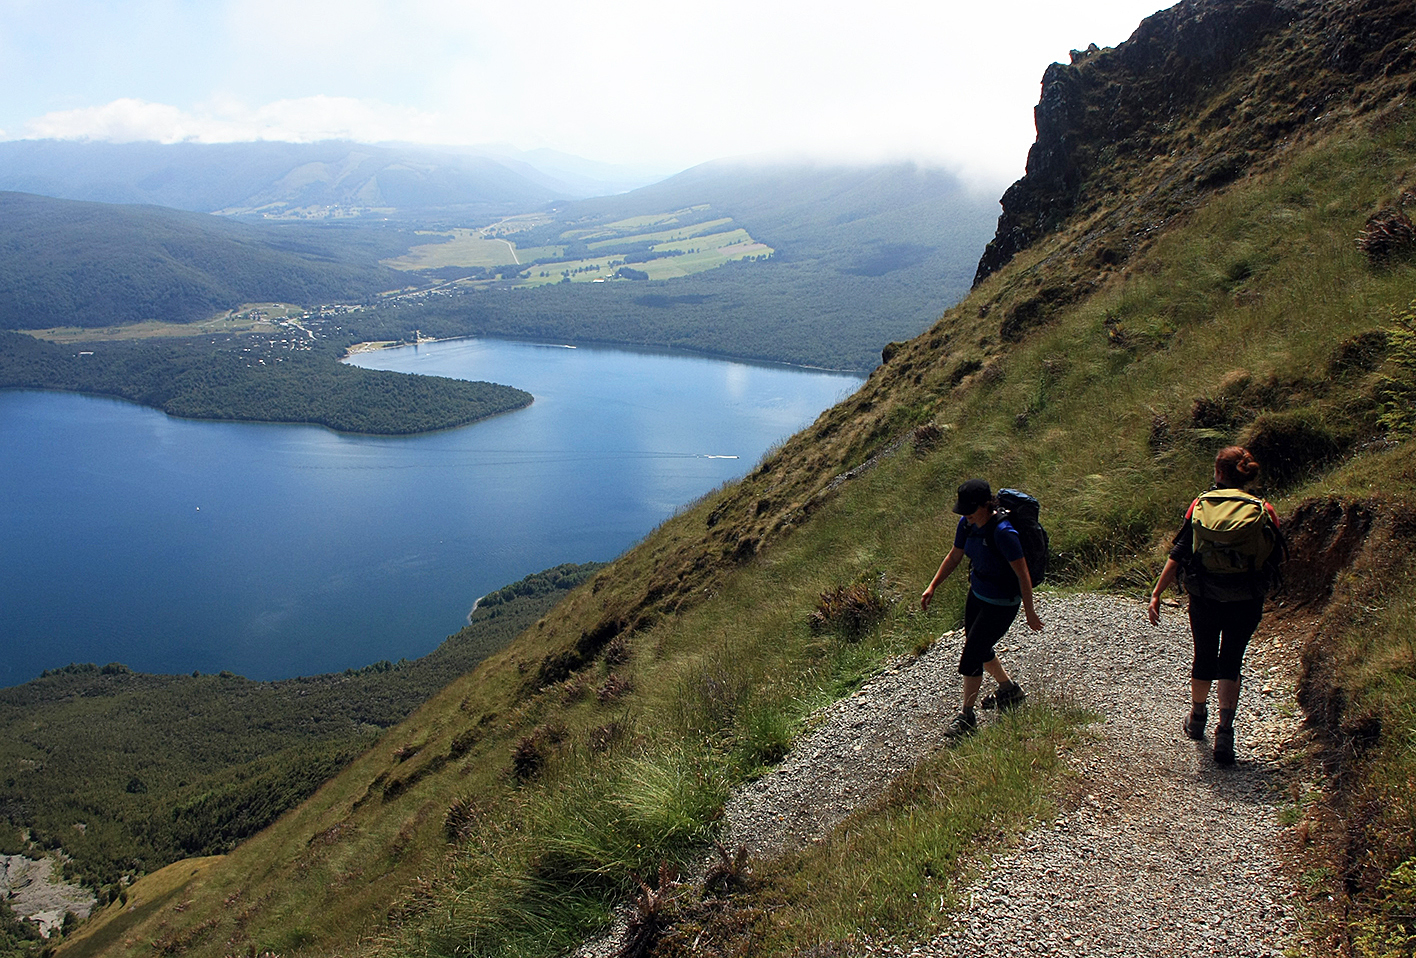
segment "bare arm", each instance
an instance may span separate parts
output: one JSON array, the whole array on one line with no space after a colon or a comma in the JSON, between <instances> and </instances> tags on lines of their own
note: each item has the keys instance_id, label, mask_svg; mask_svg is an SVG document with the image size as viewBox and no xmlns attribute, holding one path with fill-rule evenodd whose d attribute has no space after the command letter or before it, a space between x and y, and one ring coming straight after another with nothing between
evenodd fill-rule
<instances>
[{"instance_id":1,"label":"bare arm","mask_svg":"<svg viewBox=\"0 0 1416 958\"><path fill-rule=\"evenodd\" d=\"M1021 557L1009 563L1018 579L1026 621L1029 628L1033 631L1040 631L1043 627L1043 623L1035 610L1031 576L1027 565L1026 558Z\"/></svg>"},{"instance_id":2,"label":"bare arm","mask_svg":"<svg viewBox=\"0 0 1416 958\"><path fill-rule=\"evenodd\" d=\"M959 547L953 547L944 559L935 575L921 596L921 608L927 612L936 588L943 582L962 561L966 555Z\"/></svg>"},{"instance_id":3,"label":"bare arm","mask_svg":"<svg viewBox=\"0 0 1416 958\"><path fill-rule=\"evenodd\" d=\"M1148 615L1150 622L1154 625L1159 624L1160 618L1160 612L1159 608L1162 595L1178 577L1179 563L1173 558L1169 557L1152 592L1148 606Z\"/></svg>"}]
</instances>

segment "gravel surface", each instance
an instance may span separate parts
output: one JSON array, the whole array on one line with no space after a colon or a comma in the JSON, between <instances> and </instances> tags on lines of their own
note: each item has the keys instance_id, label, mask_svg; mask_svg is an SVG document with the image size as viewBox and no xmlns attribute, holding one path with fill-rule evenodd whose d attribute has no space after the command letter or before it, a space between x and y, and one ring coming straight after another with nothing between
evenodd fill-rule
<instances>
[{"instance_id":1,"label":"gravel surface","mask_svg":"<svg viewBox=\"0 0 1416 958\"><path fill-rule=\"evenodd\" d=\"M1283 873L1277 809L1285 803L1278 768L1279 752L1298 732L1299 715L1293 701L1295 654L1262 628L1248 654L1236 728L1238 763L1226 769L1213 763L1210 740L1192 743L1179 729L1188 704L1189 632L1183 607L1167 607L1159 628L1148 624L1142 603L1103 595L1041 596L1038 606L1047 628L1033 635L1019 622L998 647L1003 664L1030 694L1065 698L1102 715L1088 743L1067 756L1079 778L1056 821L1037 826L980 868L950 931L926 942L858 940L862 952L940 958L1010 954L1065 956L1280 956L1296 932L1297 894ZM894 662L850 697L829 707L776 770L736 794L727 805L724 845L761 860L817 839L944 742L942 731L958 710L960 635L950 633L921 656ZM609 955L618 948L615 934L584 949L583 955ZM1211 701L1211 729L1218 709Z\"/></svg>"}]
</instances>

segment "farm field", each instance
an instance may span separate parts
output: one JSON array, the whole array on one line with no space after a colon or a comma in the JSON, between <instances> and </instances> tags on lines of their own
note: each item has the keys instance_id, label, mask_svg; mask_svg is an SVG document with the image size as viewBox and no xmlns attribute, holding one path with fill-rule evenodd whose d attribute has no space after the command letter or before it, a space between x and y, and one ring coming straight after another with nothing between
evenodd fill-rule
<instances>
[{"instance_id":1,"label":"farm field","mask_svg":"<svg viewBox=\"0 0 1416 958\"><path fill-rule=\"evenodd\" d=\"M618 269L625 266L646 275L633 278L656 280L675 278L701 273L738 260L769 257L774 251L726 216L696 221L708 208L707 204L668 212L640 215L586 228L548 230L551 220L533 215L510 218L480 229L462 228L430 234L439 240L414 246L405 256L383 261L383 265L414 272L455 267L498 270L514 264L527 268L509 285L531 287L567 282L589 282L627 279ZM472 276L459 282L467 286L491 281ZM524 245L516 243L521 233Z\"/></svg>"},{"instance_id":2,"label":"farm field","mask_svg":"<svg viewBox=\"0 0 1416 958\"><path fill-rule=\"evenodd\" d=\"M97 328L85 328L68 326L25 331L34 337L61 344L103 341L135 341L208 335L219 336L274 332L305 317L306 311L298 306L276 303L245 304L234 310L227 311L202 322L184 323L155 320Z\"/></svg>"},{"instance_id":3,"label":"farm field","mask_svg":"<svg viewBox=\"0 0 1416 958\"><path fill-rule=\"evenodd\" d=\"M402 270L436 269L450 266L481 267L493 267L524 264L538 258L557 257L562 254L563 247L540 247L518 250L513 242L491 234L489 229L458 228L447 232L432 234L444 238L439 241L416 245L404 256L383 261L383 265Z\"/></svg>"}]
</instances>

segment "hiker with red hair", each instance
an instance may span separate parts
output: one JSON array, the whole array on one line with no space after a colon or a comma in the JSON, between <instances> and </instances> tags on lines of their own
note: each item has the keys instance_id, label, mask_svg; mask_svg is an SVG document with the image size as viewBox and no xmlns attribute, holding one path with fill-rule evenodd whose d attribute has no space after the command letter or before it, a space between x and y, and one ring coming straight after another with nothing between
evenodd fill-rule
<instances>
[{"instance_id":1,"label":"hiker with red hair","mask_svg":"<svg viewBox=\"0 0 1416 958\"><path fill-rule=\"evenodd\" d=\"M1260 465L1245 447L1231 446L1219 451L1215 461L1213 487L1192 502L1149 599L1148 614L1151 624L1159 624L1161 595L1179 578L1187 594L1194 649L1191 677L1191 705L1182 723L1182 731L1195 742L1204 740L1210 688L1217 681L1219 717L1214 733L1213 754L1216 762L1228 766L1236 761L1234 723L1240 689L1243 654L1262 617L1266 593L1277 579L1277 566L1285 554L1277 515L1271 504L1242 490L1258 476Z\"/></svg>"}]
</instances>

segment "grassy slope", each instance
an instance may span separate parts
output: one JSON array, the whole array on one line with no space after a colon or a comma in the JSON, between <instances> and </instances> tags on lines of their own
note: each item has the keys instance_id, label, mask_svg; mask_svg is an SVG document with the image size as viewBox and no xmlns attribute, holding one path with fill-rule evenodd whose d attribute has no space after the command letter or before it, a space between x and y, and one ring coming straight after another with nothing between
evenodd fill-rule
<instances>
[{"instance_id":1,"label":"grassy slope","mask_svg":"<svg viewBox=\"0 0 1416 958\"><path fill-rule=\"evenodd\" d=\"M1358 348L1414 297L1416 270L1409 261L1373 269L1352 245L1367 216L1398 194L1416 161L1416 116L1406 107L1350 111L1334 102L1326 123L1252 164L1246 177L1222 190L1160 194L1180 160L1157 152L1104 202L1033 245L874 373L860 391L767 458L749 477L669 521L499 655L449 687L313 798L187 886L188 908L160 911L107 953L221 954L250 947L288 953L551 953L605 916L606 907L705 833L726 789L779 754L810 707L844 693L884 655L916 647L953 623L957 591L922 616L912 601L939 559L951 520L948 492L962 476L976 473L1038 492L1071 581L1136 588L1154 574L1184 501L1205 484L1215 447L1238 438L1266 448L1280 478L1265 491L1289 514L1309 495L1356 496L1379 515L1400 515L1414 506L1410 443L1376 446L1380 349ZM769 953L843 936L851 927L920 928L932 920L923 910L897 909L901 888L947 896L958 861L916 821L906 796L863 820L877 826L893 815L918 839L876 871L872 856L826 856L755 894L773 910L760 947ZM1397 553L1378 572L1387 602L1365 616L1345 615L1311 653L1346 687L1389 715L1409 714L1412 634L1400 580L1410 562ZM806 619L822 589L863 579L899 598L880 624L856 641L811 632ZM1383 877L1410 854L1411 790L1397 791L1412 746L1400 723L1386 723L1389 765L1363 765L1388 784ZM1052 311L1015 345L1003 345L999 325L1053 282L1085 276L1090 296ZM979 740L989 765L1019 752L1045 758L1067 734L1038 711L1034 726ZM1088 252L1102 216L1165 208L1151 230L1133 232L1121 262L1100 263ZM954 764L919 769L918 790L954 796L974 785ZM811 870L857 892L855 911L802 894ZM899 452L840 486L831 481L903 438ZM1334 609L1352 609L1362 578L1339 578ZM1392 104L1391 94L1353 81L1351 102ZM1235 84L1279 82L1284 65L1246 72ZM1012 816L1046 812L1042 798L1020 801ZM1223 130L1191 130L1221 148ZM1017 818L975 823L989 834ZM1410 544L1399 522L1388 541ZM1382 683L1363 677L1379 661Z\"/></svg>"}]
</instances>

